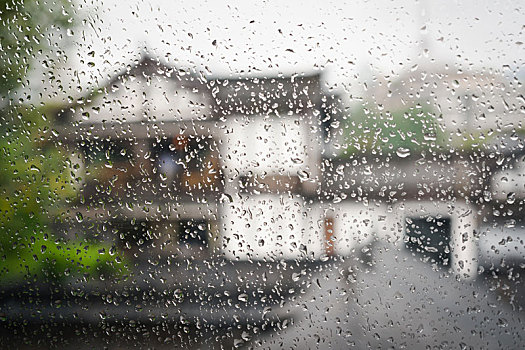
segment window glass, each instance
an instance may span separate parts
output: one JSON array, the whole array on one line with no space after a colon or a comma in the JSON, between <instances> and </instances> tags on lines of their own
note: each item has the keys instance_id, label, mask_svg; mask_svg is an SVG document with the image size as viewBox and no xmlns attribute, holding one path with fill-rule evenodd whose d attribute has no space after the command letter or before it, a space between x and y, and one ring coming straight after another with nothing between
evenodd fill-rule
<instances>
[{"instance_id":1,"label":"window glass","mask_svg":"<svg viewBox=\"0 0 525 350\"><path fill-rule=\"evenodd\" d=\"M312 349L525 349L523 326L525 322L525 92L523 4L513 1L482 2L388 1L237 1L0 0L0 348L10 349Z\"/></svg>"}]
</instances>

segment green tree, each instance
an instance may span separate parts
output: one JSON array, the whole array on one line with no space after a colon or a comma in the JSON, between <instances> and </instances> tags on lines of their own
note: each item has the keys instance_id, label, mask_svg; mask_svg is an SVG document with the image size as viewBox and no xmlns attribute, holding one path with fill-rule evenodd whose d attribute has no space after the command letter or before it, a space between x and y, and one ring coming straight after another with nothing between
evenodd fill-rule
<instances>
[{"instance_id":1,"label":"green tree","mask_svg":"<svg viewBox=\"0 0 525 350\"><path fill-rule=\"evenodd\" d=\"M32 90L28 77L32 69L42 55L48 55L57 49L51 38L51 33L62 33L72 26L72 10L68 2L60 0L53 2L0 0L0 80L0 124L2 128L0 134L0 260L0 282L19 281L27 277L54 280L70 275L90 273L95 275L116 269L118 257L110 254L110 247L87 241L69 241L55 237L50 228L54 215L75 196L74 173L66 151L58 146L55 138L51 119L44 106L35 107L19 98L21 89Z\"/></svg>"},{"instance_id":2,"label":"green tree","mask_svg":"<svg viewBox=\"0 0 525 350\"><path fill-rule=\"evenodd\" d=\"M345 154L349 155L361 153L369 153L383 155L396 155L403 158L427 150L435 150L440 147L443 135L434 115L430 110L417 106L392 112L381 110L376 107L361 106L355 110L348 119L348 123L346 127L346 142L347 146Z\"/></svg>"},{"instance_id":3,"label":"green tree","mask_svg":"<svg viewBox=\"0 0 525 350\"><path fill-rule=\"evenodd\" d=\"M36 62L36 56L50 53L55 49L56 42L73 23L72 13L73 9L69 2L64 0L52 0L43 2L38 0L0 0L0 94L5 106L7 98L22 85L28 84L26 78ZM53 39L56 35L58 39Z\"/></svg>"}]
</instances>

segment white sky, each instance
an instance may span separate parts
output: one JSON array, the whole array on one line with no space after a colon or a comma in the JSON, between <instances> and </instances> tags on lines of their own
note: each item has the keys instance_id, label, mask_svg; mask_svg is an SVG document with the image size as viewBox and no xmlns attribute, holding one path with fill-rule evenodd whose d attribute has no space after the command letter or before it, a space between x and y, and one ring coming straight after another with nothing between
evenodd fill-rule
<instances>
[{"instance_id":1,"label":"white sky","mask_svg":"<svg viewBox=\"0 0 525 350\"><path fill-rule=\"evenodd\" d=\"M358 82L370 78L374 72L395 73L413 66L421 53L420 39L426 35L431 57L441 62L451 63L453 67L483 69L489 67L499 69L504 65L510 65L512 69L523 66L525 55L524 48L525 4L517 1L487 1L479 0L451 1L428 1L424 6L419 2L378 0L368 1L312 1L298 0L253 2L247 1L215 1L105 0L95 5L84 5L81 14L88 15L90 25L78 27L75 31L76 44L69 51L78 53L75 61L70 61L83 84L100 84L138 57L141 48L145 46L156 55L180 67L194 67L208 75L221 76L244 74L268 74L298 72L310 72L323 68L328 84L338 89L345 87L353 90ZM93 58L85 56L92 49L97 55ZM89 68L87 62L95 62L95 67ZM425 23L427 17L426 31L419 30ZM426 8L426 17L422 17L422 8ZM81 65L80 57L86 61Z\"/></svg>"}]
</instances>

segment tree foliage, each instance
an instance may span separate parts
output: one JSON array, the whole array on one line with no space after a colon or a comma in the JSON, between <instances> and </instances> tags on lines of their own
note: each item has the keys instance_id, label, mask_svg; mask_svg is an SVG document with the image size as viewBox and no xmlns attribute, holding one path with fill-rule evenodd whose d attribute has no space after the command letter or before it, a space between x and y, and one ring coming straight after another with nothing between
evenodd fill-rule
<instances>
[{"instance_id":1,"label":"tree foliage","mask_svg":"<svg viewBox=\"0 0 525 350\"><path fill-rule=\"evenodd\" d=\"M376 107L369 108L362 105L351 114L346 130L346 155L369 153L387 156L396 154L402 157L428 150L434 150L439 148L442 140L442 133L434 115L430 110L418 106L392 112L380 110Z\"/></svg>"},{"instance_id":2,"label":"tree foliage","mask_svg":"<svg viewBox=\"0 0 525 350\"><path fill-rule=\"evenodd\" d=\"M91 273L95 275L115 268L116 256L109 255L110 247L87 241L70 241L55 236L50 227L56 213L60 212L75 195L75 176L73 165L66 152L56 141L51 118L45 107L30 105L15 97L18 88L33 89L28 80L29 73L36 62L36 54L51 54L55 49L49 36L50 31L62 32L72 25L71 12L67 2L61 0L45 2L27 0L19 1L0 0L0 80L0 122L2 126L0 137L0 258L2 262L0 269L0 282L16 281L27 277L51 280L59 279L69 275Z\"/></svg>"},{"instance_id":3,"label":"tree foliage","mask_svg":"<svg viewBox=\"0 0 525 350\"><path fill-rule=\"evenodd\" d=\"M0 0L0 96L4 99L22 85L36 62L35 57L39 54L53 50L52 34L63 33L73 24L72 9L68 1L60 0L41 1L37 0Z\"/></svg>"}]
</instances>

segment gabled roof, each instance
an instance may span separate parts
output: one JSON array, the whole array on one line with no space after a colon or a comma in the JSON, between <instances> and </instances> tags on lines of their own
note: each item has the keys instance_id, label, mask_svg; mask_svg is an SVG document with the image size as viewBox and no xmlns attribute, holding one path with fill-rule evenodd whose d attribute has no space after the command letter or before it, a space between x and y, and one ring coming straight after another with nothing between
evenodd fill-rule
<instances>
[{"instance_id":1,"label":"gabled roof","mask_svg":"<svg viewBox=\"0 0 525 350\"><path fill-rule=\"evenodd\" d=\"M190 69L181 69L171 66L143 52L140 57L134 61L104 84L67 106L57 113L58 119L63 122L70 120L77 111L90 105L102 94L107 94L114 90L118 90L118 85L126 82L128 77L148 77L156 75L164 76L181 88L209 95L209 105L211 117L226 116L236 114L247 115L271 113L279 113L285 115L291 112L295 114L305 113L306 111L316 109L320 110L323 106L323 90L321 86L321 73L301 74L270 76L260 76L207 79L203 76Z\"/></svg>"},{"instance_id":2,"label":"gabled roof","mask_svg":"<svg viewBox=\"0 0 525 350\"><path fill-rule=\"evenodd\" d=\"M321 75L317 73L309 75L305 74L288 76L248 77L217 79L210 81L210 87L217 104L216 114L224 116L235 114L249 115L254 114L263 114L267 112L276 112L285 113L289 111L296 113L301 113L308 109L319 108L321 99L323 95L321 87Z\"/></svg>"},{"instance_id":3,"label":"gabled roof","mask_svg":"<svg viewBox=\"0 0 525 350\"><path fill-rule=\"evenodd\" d=\"M108 86L113 83L117 82L123 78L129 76L146 75L144 76L159 75L164 75L169 78L176 79L182 82L186 82L205 83L200 77L190 70L179 69L177 66L170 66L146 53L142 53L139 59L137 59L125 69L116 75L106 84L103 86Z\"/></svg>"},{"instance_id":4,"label":"gabled roof","mask_svg":"<svg viewBox=\"0 0 525 350\"><path fill-rule=\"evenodd\" d=\"M146 77L156 75L164 76L175 82L183 88L194 89L194 88L207 89L206 81L190 70L179 69L173 66L169 66L160 60L154 58L145 52L143 52L140 57L136 59L120 72L112 77L104 84L94 89L84 96L79 98L71 104L64 106L56 113L57 121L62 122L68 121L72 116L76 108L88 105L100 94L111 90L111 87L126 80L127 77L138 76L142 76Z\"/></svg>"}]
</instances>

